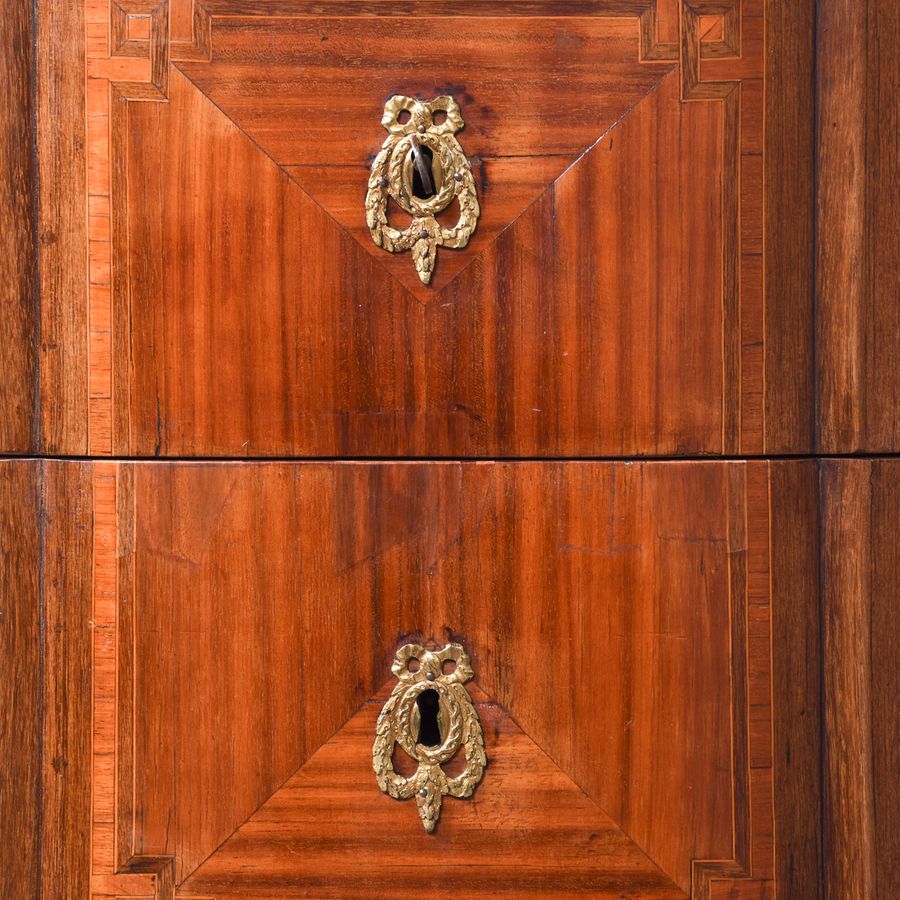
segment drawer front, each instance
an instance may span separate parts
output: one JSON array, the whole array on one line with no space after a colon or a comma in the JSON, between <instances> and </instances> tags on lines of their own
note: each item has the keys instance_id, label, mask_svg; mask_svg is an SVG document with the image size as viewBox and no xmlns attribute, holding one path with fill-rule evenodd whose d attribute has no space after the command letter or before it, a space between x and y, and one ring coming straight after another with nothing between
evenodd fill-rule
<instances>
[{"instance_id":1,"label":"drawer front","mask_svg":"<svg viewBox=\"0 0 900 900\"><path fill-rule=\"evenodd\" d=\"M782 756L788 743L806 761L782 687L773 694L773 674L802 651L814 560L801 558L815 520L816 473L811 463L143 463L50 464L45 490L48 503L71 499L48 533L48 599L76 624L90 612L92 688L89 770L92 792L90 853L94 893L135 894L162 878L177 884L179 897L370 897L420 889L457 891L466 896L709 896L727 887L731 896L768 896L775 876L774 822L788 829L794 807L778 800L798 779ZM419 641L464 644L475 674L468 688L484 733L487 767L472 799L446 797L435 833L425 833L414 804L381 793L372 768L376 718L396 681L390 665L398 647ZM797 591L773 606L773 584ZM788 559L778 549L789 533L794 544Z\"/></svg>"},{"instance_id":2,"label":"drawer front","mask_svg":"<svg viewBox=\"0 0 900 900\"><path fill-rule=\"evenodd\" d=\"M63 457L0 463L1 570L14 589L0 644L16 661L11 687L0 686L0 748L15 747L14 707L31 721L12 774L37 801L19 816L27 841L10 869L34 896L155 899L368 898L427 892L472 897L798 897L820 878L821 779L853 781L839 746L824 748L820 709L824 645L839 665L852 603L822 622L830 549L841 545L841 463L785 460L813 449L812 145L793 126L811 113L802 11L793 15L761 0L77 0L62 11L38 0L33 128L39 176L26 232L39 251L18 280L39 283L22 345L39 344L32 360L9 357L32 392L4 404L31 410L34 447ZM0 441L20 450L27 416L18 409Z\"/></svg>"},{"instance_id":3,"label":"drawer front","mask_svg":"<svg viewBox=\"0 0 900 900\"><path fill-rule=\"evenodd\" d=\"M0 29L11 52L0 77L9 108L0 148L8 183L0 198L8 267L0 320L0 454L0 527L0 823L0 894L38 900L287 900L435 894L467 897L692 897L701 900L893 896L891 791L897 770L894 750L898 460L853 454L896 451L892 229L891 133L888 5L729 0L38 0L10 10Z\"/></svg>"},{"instance_id":4,"label":"drawer front","mask_svg":"<svg viewBox=\"0 0 900 900\"><path fill-rule=\"evenodd\" d=\"M763 0L681 4L671 0L608 0L586 3L245 3L238 0L171 0L154 8L145 3L88 3L87 185L90 222L87 364L55 372L75 395L80 372L89 372L90 453L168 456L621 456L761 453L771 446L803 450L810 370L804 289L764 292L764 134L776 141L787 124L776 109L766 118ZM373 162L391 133L381 125L385 106L395 96L430 100L450 95L461 111L457 139L481 214L466 247L432 246L437 262L427 286L417 275L411 251L391 253L374 243L365 205ZM774 167L767 180L772 210L780 210L786 169ZM410 218L390 199L386 220L404 229ZM450 229L457 209L452 205L434 221ZM765 324L777 335L770 351Z\"/></svg>"}]
</instances>

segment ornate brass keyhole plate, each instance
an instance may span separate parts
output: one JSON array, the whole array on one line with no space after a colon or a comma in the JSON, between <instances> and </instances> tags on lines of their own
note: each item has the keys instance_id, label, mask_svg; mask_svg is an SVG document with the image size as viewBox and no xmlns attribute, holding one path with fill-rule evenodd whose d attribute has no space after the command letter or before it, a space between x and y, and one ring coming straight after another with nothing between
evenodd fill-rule
<instances>
[{"instance_id":1,"label":"ornate brass keyhole plate","mask_svg":"<svg viewBox=\"0 0 900 900\"><path fill-rule=\"evenodd\" d=\"M375 244L391 252L412 251L413 261L421 281L428 285L434 268L438 246L461 248L466 246L476 226L480 211L471 167L455 135L464 125L459 106L453 98L445 95L427 102L396 94L385 105L382 125L390 132L372 166L365 203L367 224ZM402 231L388 225L388 201L390 197L413 218L409 226ZM459 203L459 220L451 227L443 227L435 218L455 200ZM443 121L435 123L435 117L442 117Z\"/></svg>"},{"instance_id":2,"label":"ornate brass keyhole plate","mask_svg":"<svg viewBox=\"0 0 900 900\"><path fill-rule=\"evenodd\" d=\"M464 685L473 675L468 655L460 644L449 644L439 651L430 651L421 645L407 644L397 651L392 668L399 681L379 715L373 752L373 766L378 784L382 791L397 799L408 799L415 796L425 830L430 833L436 828L444 795L462 798L471 796L481 779L487 762L482 731L476 710ZM419 764L413 777L405 778L395 771L392 760L396 744ZM459 751L465 753L466 767L460 775L450 778L441 767ZM436 694L436 708L422 702L429 690ZM436 730L432 721L426 729L424 719L426 714L436 717ZM444 666L449 661L456 666L452 672L444 672ZM411 668L417 662L419 668Z\"/></svg>"}]
</instances>

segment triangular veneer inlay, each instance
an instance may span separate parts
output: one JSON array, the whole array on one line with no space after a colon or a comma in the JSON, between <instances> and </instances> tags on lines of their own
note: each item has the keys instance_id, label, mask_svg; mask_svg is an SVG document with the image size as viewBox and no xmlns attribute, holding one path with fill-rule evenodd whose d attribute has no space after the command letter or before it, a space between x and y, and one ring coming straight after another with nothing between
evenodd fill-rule
<instances>
[{"instance_id":1,"label":"triangular veneer inlay","mask_svg":"<svg viewBox=\"0 0 900 900\"><path fill-rule=\"evenodd\" d=\"M261 148L420 299L430 299L525 209L558 176L644 98L672 68L673 64L640 62L638 18L567 17L563 18L417 17L413 20L397 17L215 18L211 62L179 62L180 69ZM465 250L442 252L430 287L421 286L408 254L391 255L371 243L363 208L369 166L386 136L380 121L386 99L397 93L429 99L448 92L459 101L466 126L457 135L476 175L482 214L473 239Z\"/></svg>"},{"instance_id":2,"label":"triangular veneer inlay","mask_svg":"<svg viewBox=\"0 0 900 900\"><path fill-rule=\"evenodd\" d=\"M219 898L260 898L421 896L423 891L469 898L481 896L564 896L681 898L685 896L605 813L584 794L503 711L475 688L471 690L485 735L489 764L482 782L471 800L446 799L436 832L425 833L414 802L395 801L379 791L372 771L371 752L375 721L389 690L367 704L180 886L185 895Z\"/></svg>"}]
</instances>

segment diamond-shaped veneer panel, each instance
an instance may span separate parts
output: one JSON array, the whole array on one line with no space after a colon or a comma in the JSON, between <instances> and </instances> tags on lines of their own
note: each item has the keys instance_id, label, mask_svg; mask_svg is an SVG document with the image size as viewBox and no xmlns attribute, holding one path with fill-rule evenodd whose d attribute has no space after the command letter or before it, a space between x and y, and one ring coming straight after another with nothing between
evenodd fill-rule
<instances>
[{"instance_id":1,"label":"diamond-shaped veneer panel","mask_svg":"<svg viewBox=\"0 0 900 900\"><path fill-rule=\"evenodd\" d=\"M638 19L562 18L326 17L322 18L226 18L214 20L212 62L185 62L178 65L197 86L418 297L428 300L567 168L657 85L673 64L639 62ZM390 255L370 242L363 207L369 166L387 134L379 124L385 100L398 93L429 98L448 92L459 100L466 125L458 136L476 174L483 215L470 245L463 250L441 250L431 287L420 285L408 254Z\"/></svg>"},{"instance_id":2,"label":"diamond-shaped veneer panel","mask_svg":"<svg viewBox=\"0 0 900 900\"><path fill-rule=\"evenodd\" d=\"M470 800L445 799L436 833L425 833L414 801L396 801L382 794L375 782L371 761L375 721L394 681L352 717L310 760L185 881L181 889L185 894L216 898L279 898L283 900L309 896L351 898L414 896L445 890L455 897L510 896L560 896L684 898L683 894L612 821L543 752L503 710L470 684L484 732L489 763L483 780Z\"/></svg>"}]
</instances>

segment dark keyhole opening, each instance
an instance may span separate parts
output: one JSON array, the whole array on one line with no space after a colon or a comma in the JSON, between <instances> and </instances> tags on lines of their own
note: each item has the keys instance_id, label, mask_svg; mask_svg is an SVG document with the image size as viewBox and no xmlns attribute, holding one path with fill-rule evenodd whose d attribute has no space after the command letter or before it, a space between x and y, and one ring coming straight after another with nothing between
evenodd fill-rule
<instances>
[{"instance_id":1,"label":"dark keyhole opening","mask_svg":"<svg viewBox=\"0 0 900 900\"><path fill-rule=\"evenodd\" d=\"M433 164L433 151L420 143L417 148L420 159L420 164L426 169L424 178L416 159L413 160L413 179L412 190L415 197L425 200L429 199L437 193L434 184L432 164Z\"/></svg>"},{"instance_id":2,"label":"dark keyhole opening","mask_svg":"<svg viewBox=\"0 0 900 900\"><path fill-rule=\"evenodd\" d=\"M419 733L417 743L428 747L441 745L442 740L438 721L439 703L439 697L437 692L433 690L427 690L420 693L416 700L420 715Z\"/></svg>"}]
</instances>

